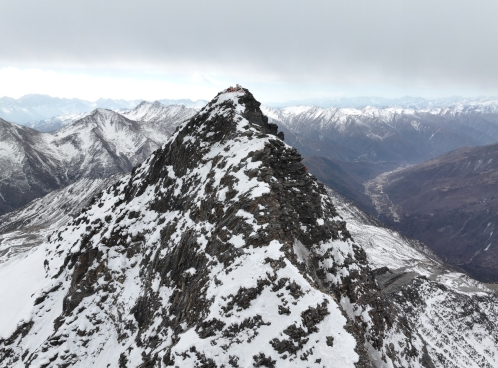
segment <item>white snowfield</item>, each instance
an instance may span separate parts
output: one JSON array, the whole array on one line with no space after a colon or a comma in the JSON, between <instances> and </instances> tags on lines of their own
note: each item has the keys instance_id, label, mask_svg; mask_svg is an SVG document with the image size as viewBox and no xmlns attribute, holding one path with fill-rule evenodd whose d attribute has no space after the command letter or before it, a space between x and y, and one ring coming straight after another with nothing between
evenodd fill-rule
<instances>
[{"instance_id":1,"label":"white snowfield","mask_svg":"<svg viewBox=\"0 0 498 368\"><path fill-rule=\"evenodd\" d=\"M184 134L190 121L184 122L162 148L167 153L180 146L191 152L197 148L202 154L202 162L194 163L183 174L171 164L160 167L168 175L156 182L146 183L161 152L154 154L129 174L107 189L81 214L52 233L50 239L28 252L17 255L0 264L0 351L0 367L56 367L66 364L72 367L118 367L118 361L131 368L144 364L144 357L158 357L162 368L168 360L174 360L173 366L192 367L211 362L217 366L251 367L256 366L289 367L355 367L359 359L357 342L351 331L355 323L366 326L365 347L374 367L422 367L421 357L425 340L436 367L496 367L498 363L497 335L487 325L460 315L464 302L476 297L491 298L489 290L465 278L442 271L442 266L429 254L414 248L410 242L361 218L359 213L338 198L334 200L357 244L366 250L371 269L386 266L394 271L420 274L446 286L446 290L433 287L436 283L423 283L420 295L426 304L426 310L406 315L418 330L411 343L420 356L405 356L406 339L401 330L386 327L385 346L375 348L368 343L373 326L370 307L327 293L303 270L311 256L320 256L320 267L338 270L324 274L326 281L339 286L348 275L365 268L356 262L355 243L349 239L327 240L308 248L296 241L293 248L298 263L290 261L280 240L273 240L260 247L248 246L240 232L224 227L227 239L218 241L237 257L228 267L207 249L213 235L222 226L216 221L196 218L195 214L208 200L217 203L225 214L233 210L241 225L252 229L251 237L272 224L257 219L269 210L262 204L271 192L270 184L246 173L263 169L263 161L249 159L249 153L262 151L275 137L263 134L242 116L246 108L239 100L245 93L238 91L222 93L198 113L205 120L190 134ZM187 319L177 326L174 320L197 310L173 311L175 301L182 298L194 278L204 275L201 293L206 297L201 321ZM121 130L107 111L97 111L102 117L85 132L107 136L119 152L128 153L137 141L130 142L126 130ZM275 343L289 340L290 326L307 334L298 340L302 354L276 353ZM220 117L235 122L235 133L211 144L207 139L216 135L211 126ZM87 150L93 144L69 127L57 134L60 139L71 137ZM184 266L178 257L189 238L188 252L202 267ZM234 299L240 292L261 289L243 308ZM143 302L145 311L152 310L149 324L138 325L138 308ZM238 202L247 200L259 201L253 212L235 209ZM491 318L498 316L497 306L483 299L483 311ZM320 310L324 313L315 325L307 325L304 316ZM159 210L153 205L160 197L168 200L166 209ZM178 260L173 270L164 275L160 266ZM338 219L319 218L314 226L321 227ZM76 155L68 142L62 146L66 156ZM321 205L327 207L332 199L323 194ZM137 111L135 117L147 120L149 115ZM67 307L81 296L81 300L71 309ZM173 207L174 200L180 200L182 206ZM274 284L261 287L270 278ZM215 195L209 194L209 187L215 188ZM213 324L224 327L210 330ZM114 133L122 138L112 140ZM390 357L397 354L397 363ZM176 270L182 275L171 275Z\"/></svg>"}]
</instances>

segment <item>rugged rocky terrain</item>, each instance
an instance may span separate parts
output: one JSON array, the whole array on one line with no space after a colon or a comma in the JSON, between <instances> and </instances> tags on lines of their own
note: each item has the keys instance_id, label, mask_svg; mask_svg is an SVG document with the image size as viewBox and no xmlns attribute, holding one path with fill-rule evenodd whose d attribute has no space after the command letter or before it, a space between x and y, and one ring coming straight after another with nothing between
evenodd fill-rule
<instances>
[{"instance_id":1,"label":"rugged rocky terrain","mask_svg":"<svg viewBox=\"0 0 498 368\"><path fill-rule=\"evenodd\" d=\"M361 242L355 241L324 187L305 170L300 154L277 137L277 126L268 123L257 102L246 89L221 93L195 116L181 125L167 143L128 175L96 196L80 214L49 236L47 241L30 251L17 255L0 265L0 294L13 296L0 302L0 367L84 367L88 366L149 367L179 366L288 367L494 367L497 361L496 295L466 279L455 285L456 276L427 274L443 268L428 252L421 253L404 241L396 249L408 250L414 255L411 269L408 257L389 257L385 264L364 249L376 249L378 255L394 250L387 246L380 250L376 241L362 248L362 230L356 232ZM417 274L416 265L426 262L425 274ZM462 283L474 289L462 292ZM16 290L12 290L12 280L17 280Z\"/></svg>"},{"instance_id":2,"label":"rugged rocky terrain","mask_svg":"<svg viewBox=\"0 0 498 368\"><path fill-rule=\"evenodd\" d=\"M21 206L56 189L61 188L82 178L106 178L116 174L130 172L134 165L142 162L166 141L176 126L195 114L197 110L180 106L160 106L156 104L142 104L127 114L138 120L132 120L114 111L103 109L98 109L52 134L43 133L21 126L0 120L0 137L2 142L0 149L0 215Z\"/></svg>"},{"instance_id":3,"label":"rugged rocky terrain","mask_svg":"<svg viewBox=\"0 0 498 368\"><path fill-rule=\"evenodd\" d=\"M479 147L464 148L448 153L428 162L381 176L368 184L383 219L410 236L425 242L442 258L462 268L483 281L498 282L498 233L495 229L498 219L497 215L498 203L497 189L498 179L498 144Z\"/></svg>"}]
</instances>

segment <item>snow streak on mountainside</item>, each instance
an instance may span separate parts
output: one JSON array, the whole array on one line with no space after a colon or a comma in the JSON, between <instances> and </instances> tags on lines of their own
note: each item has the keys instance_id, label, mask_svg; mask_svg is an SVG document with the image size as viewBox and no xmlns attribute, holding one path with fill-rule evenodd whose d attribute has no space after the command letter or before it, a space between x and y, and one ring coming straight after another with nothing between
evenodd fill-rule
<instances>
[{"instance_id":1,"label":"snow streak on mountainside","mask_svg":"<svg viewBox=\"0 0 498 368\"><path fill-rule=\"evenodd\" d=\"M181 366L354 367L430 367L432 363L423 341L406 321L399 310L388 302L376 285L364 251L351 238L322 185L306 172L298 153L275 136L277 131L260 112L259 104L246 89L221 93L192 119L182 125L165 145L129 175L99 195L83 213L30 254L10 260L0 270L3 288L14 277L35 279L16 300L3 302L3 308L15 307L23 299L25 307L16 316L18 323L0 324L2 367L77 366ZM31 275L21 275L22 263L32 265ZM40 291L33 294L33 283Z\"/></svg>"},{"instance_id":2,"label":"snow streak on mountainside","mask_svg":"<svg viewBox=\"0 0 498 368\"><path fill-rule=\"evenodd\" d=\"M82 178L105 178L118 173L128 173L134 165L140 163L163 144L179 124L195 114L197 110L178 106L163 107L151 104L147 105L142 104L128 114L144 119L140 121L131 120L120 114L110 110L98 109L74 123L52 134L42 133L0 120L0 135L2 142L0 149L0 168L2 172L0 184L0 214L22 206L31 200Z\"/></svg>"}]
</instances>

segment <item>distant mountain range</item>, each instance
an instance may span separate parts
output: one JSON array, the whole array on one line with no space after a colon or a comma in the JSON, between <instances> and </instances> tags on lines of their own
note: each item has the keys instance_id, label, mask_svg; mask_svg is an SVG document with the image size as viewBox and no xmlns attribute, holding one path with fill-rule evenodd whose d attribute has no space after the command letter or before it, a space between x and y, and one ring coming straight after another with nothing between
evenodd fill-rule
<instances>
[{"instance_id":1,"label":"distant mountain range","mask_svg":"<svg viewBox=\"0 0 498 368\"><path fill-rule=\"evenodd\" d=\"M124 109L129 110L134 108L143 100L106 99L102 98L95 101L89 101L75 98L69 99L37 94L30 94L16 99L8 97L4 97L0 98L0 118L12 122L33 127L37 125L44 125L41 121L62 115L65 116L79 114L88 113L97 108L102 108L114 110L119 110ZM200 108L208 102L203 100L194 101L187 99L174 100L170 99L158 100L162 105L182 105L189 107ZM50 123L45 121L45 125ZM45 128L41 130L47 131Z\"/></svg>"},{"instance_id":2,"label":"distant mountain range","mask_svg":"<svg viewBox=\"0 0 498 368\"><path fill-rule=\"evenodd\" d=\"M493 101L497 101L498 97L488 97L464 98L459 96L455 96L443 98L430 99L419 97L406 96L398 98L387 98L372 96L363 96L359 97L346 97L324 98L314 98L281 102L266 103L267 105L276 108L280 108L291 107L300 105L305 106L316 106L324 108L334 107L341 108L352 108L361 109L368 106L380 108L391 107L397 107L421 109L445 107L456 104L483 103Z\"/></svg>"},{"instance_id":3,"label":"distant mountain range","mask_svg":"<svg viewBox=\"0 0 498 368\"><path fill-rule=\"evenodd\" d=\"M139 106L123 115L111 110L99 108L71 124L66 126L54 133L44 133L0 119L0 206L0 214L10 211L23 205L36 198L74 182L82 178L105 178L118 173L127 173L136 165L141 162L164 143L178 125L196 113L197 109L176 105L164 106L159 103L142 102Z\"/></svg>"},{"instance_id":4,"label":"distant mountain range","mask_svg":"<svg viewBox=\"0 0 498 368\"><path fill-rule=\"evenodd\" d=\"M455 104L450 106L430 109L384 108L367 107L360 110L351 108L325 108L309 106L298 106L281 109L263 108L264 113L285 132L286 142L296 147L306 156L318 156L348 161L382 162L387 161L402 164L413 164L422 162L449 151L465 146L476 146L498 142L498 100L479 103Z\"/></svg>"}]
</instances>

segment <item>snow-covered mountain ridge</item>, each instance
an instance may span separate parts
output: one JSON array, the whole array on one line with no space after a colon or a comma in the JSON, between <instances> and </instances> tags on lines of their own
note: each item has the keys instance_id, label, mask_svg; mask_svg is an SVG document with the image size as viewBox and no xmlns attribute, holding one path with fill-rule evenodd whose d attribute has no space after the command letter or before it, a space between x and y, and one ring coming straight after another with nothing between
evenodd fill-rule
<instances>
[{"instance_id":1,"label":"snow-covered mountain ridge","mask_svg":"<svg viewBox=\"0 0 498 368\"><path fill-rule=\"evenodd\" d=\"M324 108L313 106L298 106L279 109L264 107L263 112L275 123L286 132L287 142L298 148L307 156L319 156L339 159L345 161L367 161L371 162L392 161L402 164L418 163L452 150L466 146L476 146L498 142L498 101L488 101L486 102L464 102L443 107L422 109L391 107L382 108L366 107L362 109L346 108Z\"/></svg>"},{"instance_id":2,"label":"snow-covered mountain ridge","mask_svg":"<svg viewBox=\"0 0 498 368\"><path fill-rule=\"evenodd\" d=\"M446 348L453 344L445 339L452 329L445 330L444 339L438 339L437 324L424 322L414 310L429 294L434 300L446 296L436 282L412 275L396 274L402 283L394 281L389 270L373 270L361 245L354 241L323 186L307 173L298 152L277 138L277 130L259 110L259 104L247 90L224 91L191 119L182 124L168 142L128 175L101 193L73 220L50 236L49 240L30 253L11 259L0 267L0 289L8 293L11 280L19 279L22 286L15 291L15 297L1 302L2 314L0 349L2 367L113 366L162 367L166 366L373 367L493 366L496 362L496 333L492 303L485 300L486 312L490 319L483 318L477 334L463 322L460 326L470 337L465 353ZM431 291L412 297L418 285ZM393 285L390 292L378 286ZM453 305L438 310L445 314ZM425 330L418 332L417 320Z\"/></svg>"},{"instance_id":3,"label":"snow-covered mountain ridge","mask_svg":"<svg viewBox=\"0 0 498 368\"><path fill-rule=\"evenodd\" d=\"M98 108L102 108L114 110L130 110L135 108L142 100L133 100L109 99L101 98L95 101L89 101L76 98L69 99L65 98L60 98L37 94L30 94L17 99L6 97L0 97L0 118L23 125L27 125L36 129L39 126L51 129L49 126L58 123L54 117L88 113ZM191 108L200 108L208 102L203 100L194 101L187 99L164 99L158 101L163 105L182 105Z\"/></svg>"},{"instance_id":4,"label":"snow-covered mountain ridge","mask_svg":"<svg viewBox=\"0 0 498 368\"><path fill-rule=\"evenodd\" d=\"M387 98L371 96L364 96L351 98L344 97L332 98L320 98L290 101L282 103L271 103L266 105L273 107L280 108L299 106L318 106L324 108L334 107L337 108L348 108L361 109L367 106L379 108L394 107L415 109L419 110L421 109L442 108L457 105L498 105L498 97L487 97L465 98L457 96L442 98L431 99L419 97L415 97L407 96L399 98Z\"/></svg>"},{"instance_id":5,"label":"snow-covered mountain ridge","mask_svg":"<svg viewBox=\"0 0 498 368\"><path fill-rule=\"evenodd\" d=\"M180 123L194 115L198 110L179 106L164 106L156 104L143 104L128 113L138 120L133 120L111 110L97 109L70 125L64 127L54 133L41 133L28 128L0 120L0 136L2 140L0 147L0 214L7 212L51 191L62 187L82 178L105 178L118 173L128 173L133 167L144 160L164 143Z\"/></svg>"}]
</instances>

